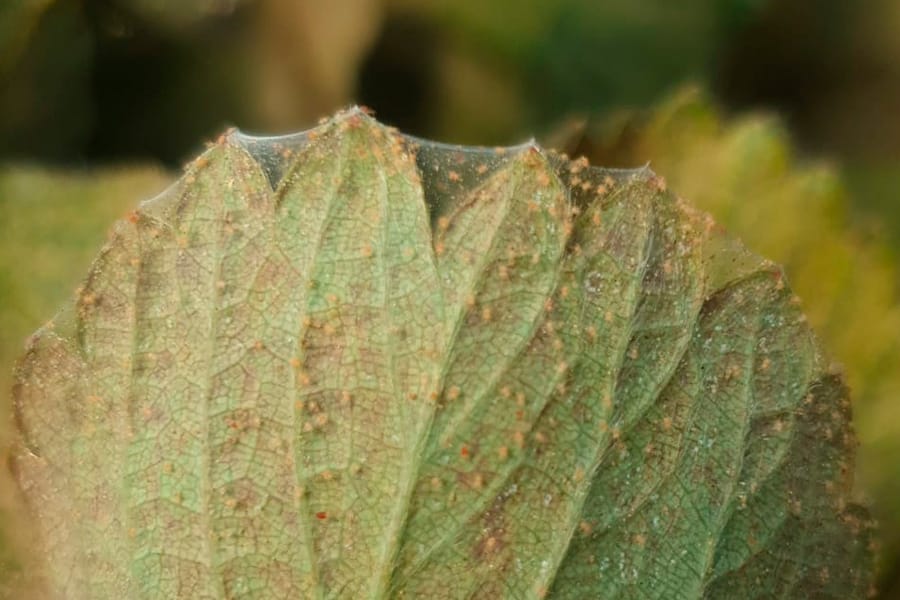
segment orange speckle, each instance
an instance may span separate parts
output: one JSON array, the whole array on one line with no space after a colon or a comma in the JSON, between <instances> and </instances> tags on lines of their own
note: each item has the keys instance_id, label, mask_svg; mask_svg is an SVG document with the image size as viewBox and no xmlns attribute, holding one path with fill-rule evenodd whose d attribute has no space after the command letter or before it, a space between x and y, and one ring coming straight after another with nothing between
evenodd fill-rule
<instances>
[{"instance_id":1,"label":"orange speckle","mask_svg":"<svg viewBox=\"0 0 900 600\"><path fill-rule=\"evenodd\" d=\"M608 411L612 408L612 398L609 393L605 393L602 399L601 403L603 408Z\"/></svg>"},{"instance_id":2,"label":"orange speckle","mask_svg":"<svg viewBox=\"0 0 900 600\"><path fill-rule=\"evenodd\" d=\"M486 322L490 322L492 319L492 311L490 307L484 307L481 312L481 315L482 321Z\"/></svg>"},{"instance_id":3,"label":"orange speckle","mask_svg":"<svg viewBox=\"0 0 900 600\"><path fill-rule=\"evenodd\" d=\"M516 431L513 435L513 439L515 444L518 448L523 448L525 440L524 434L520 431Z\"/></svg>"},{"instance_id":4,"label":"orange speckle","mask_svg":"<svg viewBox=\"0 0 900 600\"><path fill-rule=\"evenodd\" d=\"M582 534L586 536L590 535L592 533L593 529L592 525L587 521L581 521L579 524L579 528Z\"/></svg>"},{"instance_id":5,"label":"orange speckle","mask_svg":"<svg viewBox=\"0 0 900 600\"><path fill-rule=\"evenodd\" d=\"M447 390L446 395L447 399L452 400L456 400L460 395L460 390L458 386L452 386Z\"/></svg>"},{"instance_id":6,"label":"orange speckle","mask_svg":"<svg viewBox=\"0 0 900 600\"><path fill-rule=\"evenodd\" d=\"M438 227L440 231L445 231L449 228L450 222L449 217L443 216L438 219Z\"/></svg>"},{"instance_id":7,"label":"orange speckle","mask_svg":"<svg viewBox=\"0 0 900 600\"><path fill-rule=\"evenodd\" d=\"M673 270L673 266L672 261L667 259L662 263L663 272L667 275L671 274Z\"/></svg>"},{"instance_id":8,"label":"orange speckle","mask_svg":"<svg viewBox=\"0 0 900 600\"><path fill-rule=\"evenodd\" d=\"M777 291L781 291L784 287L784 280L782 275L779 271L775 273L776 284L775 288Z\"/></svg>"},{"instance_id":9,"label":"orange speckle","mask_svg":"<svg viewBox=\"0 0 900 600\"><path fill-rule=\"evenodd\" d=\"M480 175L484 174L488 169L487 165L483 164L479 164L476 168L476 172Z\"/></svg>"},{"instance_id":10,"label":"orange speckle","mask_svg":"<svg viewBox=\"0 0 900 600\"><path fill-rule=\"evenodd\" d=\"M368 258L374 255L374 251L370 244L365 244L361 250L361 254L364 258Z\"/></svg>"},{"instance_id":11,"label":"orange speckle","mask_svg":"<svg viewBox=\"0 0 900 600\"><path fill-rule=\"evenodd\" d=\"M498 456L501 461L506 461L509 456L509 450L507 446L500 446L497 451Z\"/></svg>"},{"instance_id":12,"label":"orange speckle","mask_svg":"<svg viewBox=\"0 0 900 600\"><path fill-rule=\"evenodd\" d=\"M459 182L461 178L458 172L451 170L448 175L449 180L453 182Z\"/></svg>"},{"instance_id":13,"label":"orange speckle","mask_svg":"<svg viewBox=\"0 0 900 600\"><path fill-rule=\"evenodd\" d=\"M663 428L665 431L669 431L672 429L673 421L671 417L665 416L662 421Z\"/></svg>"}]
</instances>

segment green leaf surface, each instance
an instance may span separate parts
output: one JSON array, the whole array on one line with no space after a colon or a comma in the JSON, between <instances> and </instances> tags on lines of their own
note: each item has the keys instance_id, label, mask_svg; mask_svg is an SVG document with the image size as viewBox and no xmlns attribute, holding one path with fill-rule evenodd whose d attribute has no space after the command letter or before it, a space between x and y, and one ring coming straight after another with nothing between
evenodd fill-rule
<instances>
[{"instance_id":1,"label":"green leaf surface","mask_svg":"<svg viewBox=\"0 0 900 600\"><path fill-rule=\"evenodd\" d=\"M870 586L869 521L864 510L850 503L853 445L846 389L824 359L779 269L721 235L709 218L674 198L651 171L605 171L547 153L535 145L496 150L443 146L406 138L353 109L302 135L265 139L229 133L194 163L176 186L116 227L70 312L36 334L16 373L16 413L21 434L14 467L39 524L49 596L72 598L533 598L862 597Z\"/></svg>"},{"instance_id":2,"label":"green leaf surface","mask_svg":"<svg viewBox=\"0 0 900 600\"><path fill-rule=\"evenodd\" d=\"M803 299L804 312L844 371L853 394L855 421L861 444L858 469L862 490L872 498L872 509L879 522L883 577L900 574L900 407L900 298L898 256L888 247L892 236L870 234L851 217L853 205L867 200L848 193L837 170L831 165L812 164L798 156L782 124L771 115L750 114L726 121L708 97L694 89L684 89L650 111L631 111L561 130L554 143L574 155L583 154L594 163L621 166L650 164L667 178L667 184L741 238L749 247L782 264L795 292Z\"/></svg>"}]
</instances>

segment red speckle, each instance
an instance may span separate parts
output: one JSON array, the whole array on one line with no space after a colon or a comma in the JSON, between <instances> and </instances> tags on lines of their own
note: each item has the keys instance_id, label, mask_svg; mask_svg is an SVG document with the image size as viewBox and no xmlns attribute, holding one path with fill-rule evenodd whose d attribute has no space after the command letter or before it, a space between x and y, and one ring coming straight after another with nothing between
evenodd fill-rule
<instances>
[{"instance_id":1,"label":"red speckle","mask_svg":"<svg viewBox=\"0 0 900 600\"><path fill-rule=\"evenodd\" d=\"M468 446L467 445L463 445L460 450L460 456L464 458L468 458L470 455L470 451Z\"/></svg>"},{"instance_id":2,"label":"red speckle","mask_svg":"<svg viewBox=\"0 0 900 600\"><path fill-rule=\"evenodd\" d=\"M327 512L322 511L315 513L316 518L320 520L324 520L327 519Z\"/></svg>"}]
</instances>

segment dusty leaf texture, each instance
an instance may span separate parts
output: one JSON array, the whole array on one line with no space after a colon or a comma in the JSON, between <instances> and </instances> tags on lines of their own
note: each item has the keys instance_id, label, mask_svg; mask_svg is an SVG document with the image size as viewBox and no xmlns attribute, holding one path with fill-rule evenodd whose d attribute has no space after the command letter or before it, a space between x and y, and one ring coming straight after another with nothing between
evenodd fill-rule
<instances>
[{"instance_id":1,"label":"dusty leaf texture","mask_svg":"<svg viewBox=\"0 0 900 600\"><path fill-rule=\"evenodd\" d=\"M847 390L822 354L779 268L750 254L672 194L652 171L607 171L545 152L534 144L498 150L445 146L404 137L354 108L301 135L263 139L228 133L192 164L180 183L118 224L71 307L33 337L16 373L15 403L20 435L13 466L33 512L45 561L46 593L58 598L855 598L870 588L870 525L866 512L850 502L853 446Z\"/></svg>"}]
</instances>

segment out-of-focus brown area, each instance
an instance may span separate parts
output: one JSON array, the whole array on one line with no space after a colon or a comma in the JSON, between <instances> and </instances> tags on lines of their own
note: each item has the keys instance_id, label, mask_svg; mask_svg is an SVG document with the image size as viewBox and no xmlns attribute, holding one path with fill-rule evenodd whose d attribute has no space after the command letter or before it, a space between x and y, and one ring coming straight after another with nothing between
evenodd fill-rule
<instances>
[{"instance_id":1,"label":"out-of-focus brown area","mask_svg":"<svg viewBox=\"0 0 900 600\"><path fill-rule=\"evenodd\" d=\"M583 117L606 125L607 142L596 141L597 156L621 164L669 166L683 193L714 197L719 185L733 202L748 202L728 182L748 180L739 160L773 160L781 166L746 171L780 178L757 183L767 194L827 195L827 218L803 219L804 210L775 211L768 217L780 232L802 231L805 252L814 253L810 228L822 223L823 246L840 247L842 264L813 270L822 290L849 289L846 278L858 261L873 278L889 279L897 270L900 232L900 4L893 0L691 0L675 3L658 0L496 0L489 2L470 0L192 0L5 0L0 6L0 313L3 335L0 350L0 411L8 416L11 365L27 334L48 318L79 282L111 221L176 177L179 165L229 125L257 134L305 129L319 117L355 101L373 107L380 119L418 136L470 144L510 144L560 131L561 124ZM854 327L853 335L836 335L842 352L867 358L861 389L893 389L886 382L898 369L879 317L858 317L896 313L900 291L898 281L867 282L878 293L851 296L858 305L810 308L829 328ZM620 111L650 109L687 83L706 89L724 122L754 123L747 111L766 110L785 125L778 143L760 146L749 133L735 151L727 125L712 125L695 111L682 126L660 116L636 143L624 143ZM861 452L873 485L868 491L885 528L880 593L883 598L900 597L900 499L892 482L900 472L900 463L874 444ZM0 597L22 597L27 570L27 522L5 471L0 482ZM858 420L865 427L900 420L900 399L884 394L856 405ZM826 182L841 180L839 202L802 174L787 176L787 170L828 162ZM705 182L702 167L716 162L729 165ZM753 233L736 232L749 240L758 239L765 220L756 218ZM0 444L7 444L11 430L7 417L0 424ZM778 153L793 146L791 158L781 165ZM805 263L795 252L783 262ZM679 152L667 162L656 152Z\"/></svg>"}]
</instances>

